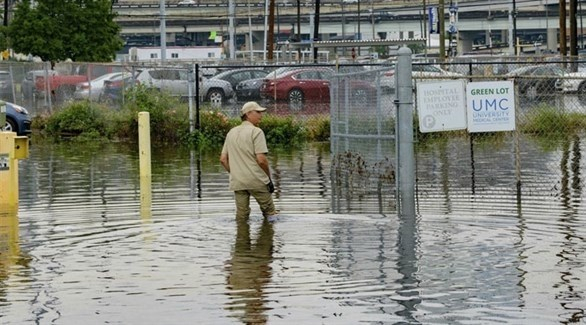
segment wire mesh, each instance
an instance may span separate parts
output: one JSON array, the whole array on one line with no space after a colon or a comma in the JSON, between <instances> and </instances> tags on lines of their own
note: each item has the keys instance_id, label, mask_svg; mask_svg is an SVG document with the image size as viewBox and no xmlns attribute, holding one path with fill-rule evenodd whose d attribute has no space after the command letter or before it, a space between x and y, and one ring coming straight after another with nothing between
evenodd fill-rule
<instances>
[{"instance_id":1,"label":"wire mesh","mask_svg":"<svg viewBox=\"0 0 586 325\"><path fill-rule=\"evenodd\" d=\"M395 207L395 117L394 62L371 63L288 65L242 65L236 66L181 64L163 67L155 64L99 63L65 63L1 62L0 67L0 97L23 106L33 115L49 113L73 101L88 100L117 109L124 104L126 90L138 84L151 87L153 91L167 92L179 98L187 106L191 87L191 99L199 106L221 111L228 116L236 117L244 101L255 100L269 108L269 113L308 122L318 118L330 118L330 136L334 190L333 209L350 211L359 206L362 211L391 212ZM494 198L521 195L552 200L570 206L582 198L584 160L582 156L586 122L586 62L578 60L535 60L495 56L491 57L457 57L446 63L414 62L412 75L415 91L419 83L447 80L463 80L467 82L513 80L516 93L516 131L473 134L463 131L419 133L417 120L414 121L416 150L418 202L453 207L460 201L478 200L482 195ZM145 80L138 76L150 71L155 73ZM228 79L239 71L243 77ZM260 72L253 79L250 71ZM306 122L306 128L318 127ZM417 112L416 92L413 98Z\"/></svg>"}]
</instances>

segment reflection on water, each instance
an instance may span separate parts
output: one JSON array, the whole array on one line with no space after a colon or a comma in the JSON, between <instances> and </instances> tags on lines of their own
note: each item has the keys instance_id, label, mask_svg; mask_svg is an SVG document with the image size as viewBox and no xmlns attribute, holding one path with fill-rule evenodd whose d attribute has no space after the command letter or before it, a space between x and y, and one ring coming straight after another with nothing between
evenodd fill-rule
<instances>
[{"instance_id":1,"label":"reflection on water","mask_svg":"<svg viewBox=\"0 0 586 325\"><path fill-rule=\"evenodd\" d=\"M97 146L33 144L29 159L20 161L20 208L17 214L0 214L0 321L7 324L78 324L82 323L177 324L194 322L221 324L248 323L319 324L396 323L502 323L527 324L584 322L586 306L586 245L585 230L583 138L574 137L554 145L521 138L522 184L520 195L516 188L515 167L509 139L489 142L454 139L417 150L418 217L400 219L392 213L392 193L378 194L356 188L360 196L346 195L338 199L336 215L332 213L333 196L339 191L330 180L330 155L327 145L312 145L299 150L273 150L270 157L276 187L275 202L283 216L274 224L267 223L255 209L248 222L236 222L232 193L227 189L228 176L218 162L218 151L195 151L161 148L153 150L150 204L142 203L137 148L116 144Z\"/></svg>"},{"instance_id":2,"label":"reflection on water","mask_svg":"<svg viewBox=\"0 0 586 325\"><path fill-rule=\"evenodd\" d=\"M228 295L232 298L227 308L233 311L244 324L266 324L268 316L264 313L268 308L266 299L268 294L264 292L265 288L270 281L272 271L270 265L272 261L274 229L272 224L264 217L254 244L251 239L249 220L239 217L236 223L236 237L232 257L226 267L227 273L227 283Z\"/></svg>"}]
</instances>

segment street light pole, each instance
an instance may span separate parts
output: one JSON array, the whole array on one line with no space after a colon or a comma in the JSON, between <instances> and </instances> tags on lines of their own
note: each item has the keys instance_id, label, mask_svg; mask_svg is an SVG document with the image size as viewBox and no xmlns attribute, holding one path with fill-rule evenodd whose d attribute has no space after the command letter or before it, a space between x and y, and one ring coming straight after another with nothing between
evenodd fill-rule
<instances>
[{"instance_id":1,"label":"street light pole","mask_svg":"<svg viewBox=\"0 0 586 325\"><path fill-rule=\"evenodd\" d=\"M361 9L360 5L361 1L359 0L357 2L357 7L358 25L358 39L360 40L362 39L361 34Z\"/></svg>"},{"instance_id":2,"label":"street light pole","mask_svg":"<svg viewBox=\"0 0 586 325\"><path fill-rule=\"evenodd\" d=\"M319 37L319 30L320 12L320 8L321 4L320 0L316 0L315 5L315 14L314 31L313 35L314 39L313 40L314 42L318 41ZM314 63L318 63L318 50L317 45L316 47L314 43L313 49L313 53Z\"/></svg>"},{"instance_id":3,"label":"street light pole","mask_svg":"<svg viewBox=\"0 0 586 325\"><path fill-rule=\"evenodd\" d=\"M517 43L517 25L516 20L517 16L516 1L514 0L512 0L512 6L513 30L513 42L514 54L516 55L518 54Z\"/></svg>"},{"instance_id":4,"label":"street light pole","mask_svg":"<svg viewBox=\"0 0 586 325\"><path fill-rule=\"evenodd\" d=\"M301 34L300 11L300 0L297 0L297 42L301 43ZM298 63L302 62L301 61L301 47L299 46L297 51L298 53Z\"/></svg>"},{"instance_id":5,"label":"street light pole","mask_svg":"<svg viewBox=\"0 0 586 325\"><path fill-rule=\"evenodd\" d=\"M248 47L249 47L250 62L253 62L253 43L252 26L251 17L250 4L250 0L247 0L248 13L249 41Z\"/></svg>"},{"instance_id":6,"label":"street light pole","mask_svg":"<svg viewBox=\"0 0 586 325\"><path fill-rule=\"evenodd\" d=\"M165 8L165 0L161 0L159 1L160 7L160 40L161 60L161 64L164 64L166 60L166 24L165 15L166 17Z\"/></svg>"},{"instance_id":7,"label":"street light pole","mask_svg":"<svg viewBox=\"0 0 586 325\"><path fill-rule=\"evenodd\" d=\"M235 11L234 0L229 0L228 6L229 6L228 10L229 18L229 51L230 59L233 60L235 59L236 48L235 45L235 28L234 23Z\"/></svg>"}]
</instances>

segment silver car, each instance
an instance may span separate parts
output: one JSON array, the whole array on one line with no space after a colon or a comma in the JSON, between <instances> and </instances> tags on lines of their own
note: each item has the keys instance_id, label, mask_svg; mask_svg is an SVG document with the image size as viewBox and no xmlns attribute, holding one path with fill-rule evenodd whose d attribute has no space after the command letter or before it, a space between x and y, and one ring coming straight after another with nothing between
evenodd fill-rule
<instances>
[{"instance_id":1,"label":"silver car","mask_svg":"<svg viewBox=\"0 0 586 325\"><path fill-rule=\"evenodd\" d=\"M92 80L88 82L84 82L76 85L76 89L73 95L75 100L83 100L98 101L102 92L103 87L106 80L113 80L119 78L124 75L130 73L118 72L111 73L105 74Z\"/></svg>"},{"instance_id":2,"label":"silver car","mask_svg":"<svg viewBox=\"0 0 586 325\"><path fill-rule=\"evenodd\" d=\"M136 79L140 84L157 89L161 91L165 91L174 96L178 96L186 99L189 95L189 71L185 69L174 69L164 68L162 69L145 69L138 75ZM234 97L234 90L229 82L223 80L208 78L203 78L200 84L200 92L201 96L204 100L208 100L212 102L219 103L223 102L230 98ZM191 94L195 95L195 88Z\"/></svg>"}]
</instances>

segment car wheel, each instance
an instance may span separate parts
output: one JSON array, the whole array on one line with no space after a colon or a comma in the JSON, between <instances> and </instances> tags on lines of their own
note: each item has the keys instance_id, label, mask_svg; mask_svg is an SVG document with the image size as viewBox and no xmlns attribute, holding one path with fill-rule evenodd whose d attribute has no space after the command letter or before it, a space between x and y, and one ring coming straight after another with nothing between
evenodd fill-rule
<instances>
[{"instance_id":1,"label":"car wheel","mask_svg":"<svg viewBox=\"0 0 586 325\"><path fill-rule=\"evenodd\" d=\"M224 92L220 89L211 89L210 91L209 89L207 96L207 100L214 104L221 104L225 100L224 96Z\"/></svg>"},{"instance_id":2,"label":"car wheel","mask_svg":"<svg viewBox=\"0 0 586 325\"><path fill-rule=\"evenodd\" d=\"M7 117L6 122L4 127L4 131L9 132L14 132L18 133L18 129L16 123L10 119L8 118Z\"/></svg>"},{"instance_id":3,"label":"car wheel","mask_svg":"<svg viewBox=\"0 0 586 325\"><path fill-rule=\"evenodd\" d=\"M299 89L294 89L289 91L287 98L288 98L288 102L290 106L299 108L299 107L303 106L304 96L303 92Z\"/></svg>"},{"instance_id":4,"label":"car wheel","mask_svg":"<svg viewBox=\"0 0 586 325\"><path fill-rule=\"evenodd\" d=\"M220 103L224 101L224 92L220 89L210 89L210 91L208 91L207 99L211 102L213 103L216 102Z\"/></svg>"},{"instance_id":5,"label":"car wheel","mask_svg":"<svg viewBox=\"0 0 586 325\"><path fill-rule=\"evenodd\" d=\"M578 87L577 92L578 90L578 94L585 95L586 95L586 82L582 82Z\"/></svg>"}]
</instances>

